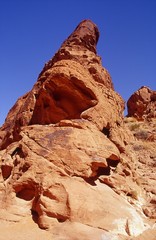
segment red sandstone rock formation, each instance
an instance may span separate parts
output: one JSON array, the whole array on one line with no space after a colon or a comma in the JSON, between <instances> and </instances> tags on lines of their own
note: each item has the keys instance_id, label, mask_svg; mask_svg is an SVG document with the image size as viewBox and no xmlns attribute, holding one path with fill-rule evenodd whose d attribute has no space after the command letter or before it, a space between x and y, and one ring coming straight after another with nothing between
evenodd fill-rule
<instances>
[{"instance_id":1,"label":"red sandstone rock formation","mask_svg":"<svg viewBox=\"0 0 156 240\"><path fill-rule=\"evenodd\" d=\"M114 91L110 75L106 69L102 67L100 58L96 53L96 46L99 36L98 27L88 19L79 24L75 30L63 44L60 49L50 61L46 64L31 91L19 99L10 111L3 126L0 130L0 164L1 168L0 179L0 201L1 209L0 216L1 220L19 222L32 216L35 222L42 228L50 229L50 236L54 239L91 239L92 235L96 239L125 239L129 236L137 236L147 228L145 216L140 208L132 205L126 200L126 195L134 197L139 201L133 189L141 191L140 187L136 184L133 177L134 163L128 151L129 142L135 139L124 123L123 118L124 102L120 95Z\"/></svg>"},{"instance_id":2,"label":"red sandstone rock formation","mask_svg":"<svg viewBox=\"0 0 156 240\"><path fill-rule=\"evenodd\" d=\"M141 120L141 119L148 118L156 117L156 91L153 91L149 88L145 86L142 87L134 93L132 95L129 99L127 103L128 112L128 116L131 117L131 116Z\"/></svg>"}]
</instances>

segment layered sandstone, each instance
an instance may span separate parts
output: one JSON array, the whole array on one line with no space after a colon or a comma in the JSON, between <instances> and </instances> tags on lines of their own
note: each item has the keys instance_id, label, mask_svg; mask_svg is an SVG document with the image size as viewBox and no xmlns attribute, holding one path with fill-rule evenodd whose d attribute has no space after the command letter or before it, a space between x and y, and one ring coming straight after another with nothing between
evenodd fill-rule
<instances>
[{"instance_id":1,"label":"layered sandstone","mask_svg":"<svg viewBox=\"0 0 156 240\"><path fill-rule=\"evenodd\" d=\"M0 200L1 210L0 215L1 221L23 223L24 219L29 227L31 215L40 228L49 229L49 235L45 237L56 239L97 239L126 239L137 236L146 230L151 228L152 223L148 222L141 204L146 204L147 196L142 187L136 183L137 174L135 170L135 155L131 155L131 146L135 143L136 139L123 121L124 102L120 95L114 91L113 85L108 71L102 67L101 60L96 51L96 46L99 36L98 27L88 19L81 22L75 30L63 44L57 53L44 67L31 91L19 99L10 111L0 131L0 164L1 168L0 183Z\"/></svg>"}]
</instances>

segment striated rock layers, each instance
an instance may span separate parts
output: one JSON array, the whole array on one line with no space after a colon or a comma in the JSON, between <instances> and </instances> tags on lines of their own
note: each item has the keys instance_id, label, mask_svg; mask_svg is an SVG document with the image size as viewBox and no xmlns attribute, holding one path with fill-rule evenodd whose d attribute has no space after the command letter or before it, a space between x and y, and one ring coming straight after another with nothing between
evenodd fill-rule
<instances>
[{"instance_id":1,"label":"striated rock layers","mask_svg":"<svg viewBox=\"0 0 156 240\"><path fill-rule=\"evenodd\" d=\"M45 66L32 90L19 99L10 111L3 126L0 130L0 163L1 167L0 180L0 204L1 208L0 217L1 221L19 222L24 218L31 216L40 228L49 229L52 239L90 239L125 239L129 236L137 236L151 226L147 223L147 218L142 211L140 199L146 200L142 195L136 195L134 189L142 194L141 188L136 183L133 174L135 167L132 157L128 152L128 143L136 140L123 121L124 100L114 90L110 75L102 66L100 57L96 53L96 46L99 36L99 32L97 26L89 20L83 20L61 47L55 55ZM135 201L127 201L126 195L135 197Z\"/></svg>"}]
</instances>

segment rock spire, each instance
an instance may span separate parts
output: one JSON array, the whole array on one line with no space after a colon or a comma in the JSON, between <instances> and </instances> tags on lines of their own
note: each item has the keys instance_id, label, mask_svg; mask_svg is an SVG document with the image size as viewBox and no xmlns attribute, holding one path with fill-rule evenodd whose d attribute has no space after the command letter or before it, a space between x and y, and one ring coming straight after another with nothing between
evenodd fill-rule
<instances>
[{"instance_id":1,"label":"rock spire","mask_svg":"<svg viewBox=\"0 0 156 240\"><path fill-rule=\"evenodd\" d=\"M16 222L16 227L23 223L25 227L34 222L38 224L38 228L49 229L49 239L70 239L123 239L134 238L145 231L147 227L145 217L139 206L142 193L141 187L136 183L137 175L135 169L134 156L128 144L136 140L125 125L123 119L124 102L121 96L114 90L111 78L107 70L102 66L100 57L96 54L96 46L99 36L98 27L90 20L83 20L63 44L53 58L45 65L31 91L20 97L9 112L5 122L0 130L0 218L4 223L9 222L11 226ZM29 232L27 240L32 239L29 226Z\"/></svg>"}]
</instances>

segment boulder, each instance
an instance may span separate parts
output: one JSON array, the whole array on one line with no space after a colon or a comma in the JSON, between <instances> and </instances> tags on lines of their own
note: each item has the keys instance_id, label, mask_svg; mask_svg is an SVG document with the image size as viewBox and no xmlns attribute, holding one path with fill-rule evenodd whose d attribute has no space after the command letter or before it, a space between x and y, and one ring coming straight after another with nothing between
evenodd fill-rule
<instances>
[{"instance_id":1,"label":"boulder","mask_svg":"<svg viewBox=\"0 0 156 240\"><path fill-rule=\"evenodd\" d=\"M131 96L128 100L127 105L128 113L128 117L134 117L140 120L147 118L149 118L156 117L156 91L151 90L149 87L143 86L141 88L131 95Z\"/></svg>"}]
</instances>

